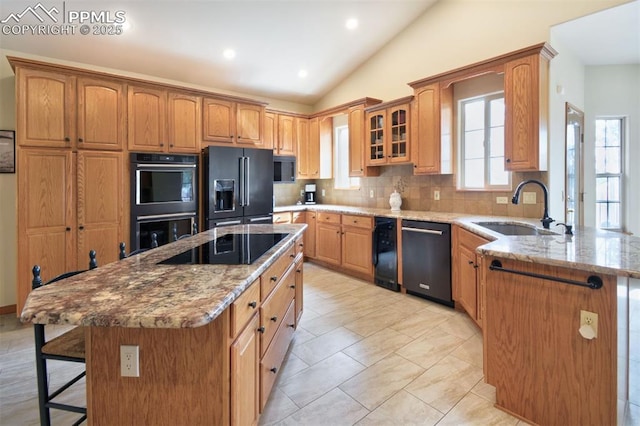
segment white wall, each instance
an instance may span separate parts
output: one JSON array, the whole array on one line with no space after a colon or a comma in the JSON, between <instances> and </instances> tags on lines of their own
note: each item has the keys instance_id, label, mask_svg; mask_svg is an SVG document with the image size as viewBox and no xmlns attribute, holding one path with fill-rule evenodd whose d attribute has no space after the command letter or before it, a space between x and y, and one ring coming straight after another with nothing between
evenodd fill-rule
<instances>
[{"instance_id":1,"label":"white wall","mask_svg":"<svg viewBox=\"0 0 640 426\"><path fill-rule=\"evenodd\" d=\"M626 117L627 133L625 151L625 196L624 221L629 232L640 235L640 194L638 188L640 178L640 64L630 65L591 66L585 67L585 205L592 208L585 209L585 225L590 226L595 226L595 194L593 189L595 185L594 155L595 151L594 145L595 121L596 117L606 117L621 116Z\"/></svg>"},{"instance_id":2,"label":"white wall","mask_svg":"<svg viewBox=\"0 0 640 426\"><path fill-rule=\"evenodd\" d=\"M558 222L565 222L565 176L566 172L565 161L565 117L566 103L568 102L584 112L584 67L580 61L558 41L554 38L552 29L550 42L559 54L550 62L549 81L549 157L548 174L550 210L548 214Z\"/></svg>"}]
</instances>

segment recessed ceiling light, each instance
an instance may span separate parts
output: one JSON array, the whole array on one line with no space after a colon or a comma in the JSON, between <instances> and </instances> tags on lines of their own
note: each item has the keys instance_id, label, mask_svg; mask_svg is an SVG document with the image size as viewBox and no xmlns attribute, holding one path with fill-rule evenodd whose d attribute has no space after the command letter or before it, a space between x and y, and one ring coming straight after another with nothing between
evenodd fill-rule
<instances>
[{"instance_id":1,"label":"recessed ceiling light","mask_svg":"<svg viewBox=\"0 0 640 426\"><path fill-rule=\"evenodd\" d=\"M225 58L230 60L235 58L236 54L235 50L228 48L223 51L223 55Z\"/></svg>"},{"instance_id":2,"label":"recessed ceiling light","mask_svg":"<svg viewBox=\"0 0 640 426\"><path fill-rule=\"evenodd\" d=\"M357 19L355 18L351 18L347 20L345 24L346 28L350 30L354 30L358 27L359 23Z\"/></svg>"},{"instance_id":3,"label":"recessed ceiling light","mask_svg":"<svg viewBox=\"0 0 640 426\"><path fill-rule=\"evenodd\" d=\"M308 74L307 70L303 69L301 69L298 73L299 78L306 78Z\"/></svg>"}]
</instances>

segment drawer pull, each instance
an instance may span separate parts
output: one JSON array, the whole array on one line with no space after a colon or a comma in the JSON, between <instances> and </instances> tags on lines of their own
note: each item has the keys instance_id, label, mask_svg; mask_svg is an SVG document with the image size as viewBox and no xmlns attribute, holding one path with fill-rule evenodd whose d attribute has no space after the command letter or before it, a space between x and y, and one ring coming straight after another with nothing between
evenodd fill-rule
<instances>
[{"instance_id":1,"label":"drawer pull","mask_svg":"<svg viewBox=\"0 0 640 426\"><path fill-rule=\"evenodd\" d=\"M295 289L295 285L290 285L289 288L291 289Z\"/></svg>"},{"instance_id":2,"label":"drawer pull","mask_svg":"<svg viewBox=\"0 0 640 426\"><path fill-rule=\"evenodd\" d=\"M303 247L305 245L303 243L299 243L299 247Z\"/></svg>"},{"instance_id":3,"label":"drawer pull","mask_svg":"<svg viewBox=\"0 0 640 426\"><path fill-rule=\"evenodd\" d=\"M265 327L263 326L260 327L256 330L261 333L264 333L265 331Z\"/></svg>"},{"instance_id":4,"label":"drawer pull","mask_svg":"<svg viewBox=\"0 0 640 426\"><path fill-rule=\"evenodd\" d=\"M277 276L274 276L270 277L270 280L274 282L275 282L279 279L278 278Z\"/></svg>"},{"instance_id":5,"label":"drawer pull","mask_svg":"<svg viewBox=\"0 0 640 426\"><path fill-rule=\"evenodd\" d=\"M271 321L276 322L277 322L277 316L274 316L270 318Z\"/></svg>"},{"instance_id":6,"label":"drawer pull","mask_svg":"<svg viewBox=\"0 0 640 426\"><path fill-rule=\"evenodd\" d=\"M251 301L253 302L248 303L248 306L255 309L257 305L257 302L255 301Z\"/></svg>"},{"instance_id":7,"label":"drawer pull","mask_svg":"<svg viewBox=\"0 0 640 426\"><path fill-rule=\"evenodd\" d=\"M296 256L294 254L289 254L291 255L288 257L293 258Z\"/></svg>"},{"instance_id":8,"label":"drawer pull","mask_svg":"<svg viewBox=\"0 0 640 426\"><path fill-rule=\"evenodd\" d=\"M295 328L295 324L287 324L287 327L294 328Z\"/></svg>"},{"instance_id":9,"label":"drawer pull","mask_svg":"<svg viewBox=\"0 0 640 426\"><path fill-rule=\"evenodd\" d=\"M274 367L269 370L270 371L274 373L274 374L277 373L278 369L275 367Z\"/></svg>"}]
</instances>

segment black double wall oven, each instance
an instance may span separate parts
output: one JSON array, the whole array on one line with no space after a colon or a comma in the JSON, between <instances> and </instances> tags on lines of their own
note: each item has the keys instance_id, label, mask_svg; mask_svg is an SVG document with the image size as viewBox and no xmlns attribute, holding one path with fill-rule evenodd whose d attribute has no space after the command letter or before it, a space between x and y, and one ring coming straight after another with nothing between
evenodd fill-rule
<instances>
[{"instance_id":1,"label":"black double wall oven","mask_svg":"<svg viewBox=\"0 0 640 426\"><path fill-rule=\"evenodd\" d=\"M159 245L172 241L174 235L182 235L192 233L193 225L197 223L198 201L198 157L194 155L187 155L140 153L132 153L130 158L131 162L131 245L130 250L145 248L151 248L151 234L156 233Z\"/></svg>"}]
</instances>

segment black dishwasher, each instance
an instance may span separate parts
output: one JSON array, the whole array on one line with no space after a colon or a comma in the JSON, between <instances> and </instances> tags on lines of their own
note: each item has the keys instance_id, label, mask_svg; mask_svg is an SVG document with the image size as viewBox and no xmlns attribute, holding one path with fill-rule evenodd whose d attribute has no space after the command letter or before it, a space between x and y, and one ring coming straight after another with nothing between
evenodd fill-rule
<instances>
[{"instance_id":1,"label":"black dishwasher","mask_svg":"<svg viewBox=\"0 0 640 426\"><path fill-rule=\"evenodd\" d=\"M403 271L402 284L408 293L423 297L445 305L453 307L451 284L451 224L421 221L402 220L402 249Z\"/></svg>"}]
</instances>

